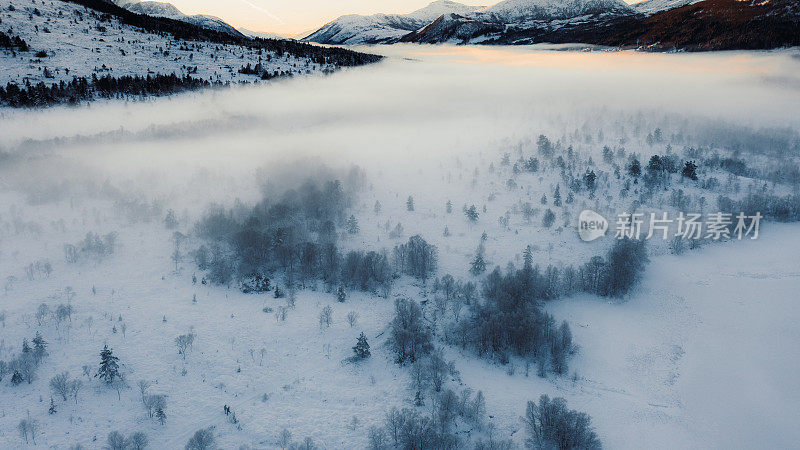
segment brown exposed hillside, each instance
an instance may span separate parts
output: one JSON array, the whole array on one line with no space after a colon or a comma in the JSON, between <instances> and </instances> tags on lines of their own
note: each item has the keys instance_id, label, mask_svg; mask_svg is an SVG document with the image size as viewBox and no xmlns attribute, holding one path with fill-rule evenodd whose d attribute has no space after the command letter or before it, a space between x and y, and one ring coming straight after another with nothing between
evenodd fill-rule
<instances>
[{"instance_id":1,"label":"brown exposed hillside","mask_svg":"<svg viewBox=\"0 0 800 450\"><path fill-rule=\"evenodd\" d=\"M679 49L693 51L745 49L767 49L791 46L800 46L800 0L745 0L705 0L698 3L657 13L651 16L637 15L607 18L600 17L579 23L562 25L557 27L543 26L506 25L479 21L457 16L444 16L426 27L404 37L401 41L422 43L457 42L467 42L480 36L492 36L479 43L511 45L541 43L580 43L627 47L641 47L657 50Z\"/></svg>"},{"instance_id":2,"label":"brown exposed hillside","mask_svg":"<svg viewBox=\"0 0 800 450\"><path fill-rule=\"evenodd\" d=\"M800 45L800 3L795 0L742 1L734 0L706 0L695 4L662 12L643 19L627 20L615 27L608 27L609 35L601 38L597 43L611 45L637 46L642 45L663 48L678 48L694 50L761 49Z\"/></svg>"}]
</instances>

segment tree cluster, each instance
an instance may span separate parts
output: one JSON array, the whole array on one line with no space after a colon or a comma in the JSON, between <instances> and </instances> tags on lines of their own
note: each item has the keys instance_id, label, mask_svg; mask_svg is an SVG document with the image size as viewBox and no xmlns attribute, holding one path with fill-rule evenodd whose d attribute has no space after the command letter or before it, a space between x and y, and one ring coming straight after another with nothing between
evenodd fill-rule
<instances>
[{"instance_id":1,"label":"tree cluster","mask_svg":"<svg viewBox=\"0 0 800 450\"><path fill-rule=\"evenodd\" d=\"M590 426L591 419L587 414L568 409L566 402L563 398L555 398L551 399L546 395L541 395L538 405L535 401L528 401L525 415L523 420L528 436L526 440L526 447L538 449L547 449L570 450L574 449L599 450L602 446L596 434Z\"/></svg>"}]
</instances>

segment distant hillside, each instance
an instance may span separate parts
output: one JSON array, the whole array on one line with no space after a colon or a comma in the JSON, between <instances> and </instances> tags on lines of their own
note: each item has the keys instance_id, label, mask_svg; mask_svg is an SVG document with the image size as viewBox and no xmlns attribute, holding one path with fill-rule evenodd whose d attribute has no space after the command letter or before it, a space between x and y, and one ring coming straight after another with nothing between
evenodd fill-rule
<instances>
[{"instance_id":1,"label":"distant hillside","mask_svg":"<svg viewBox=\"0 0 800 450\"><path fill-rule=\"evenodd\" d=\"M540 43L579 43L660 50L678 49L692 51L742 49L767 49L800 45L800 5L794 0L745 1L735 0L705 0L657 12L650 15L611 10L609 14L596 13L571 19L535 20L511 24L496 20L484 13L464 16L454 14L443 16L425 27L403 37L400 41L423 43L470 43L514 45ZM670 3L663 1L659 4L651 3L641 8L668 7Z\"/></svg>"},{"instance_id":2,"label":"distant hillside","mask_svg":"<svg viewBox=\"0 0 800 450\"><path fill-rule=\"evenodd\" d=\"M209 29L177 20L137 14L109 2L15 0L14 7L0 9L0 15L5 32L0 32L0 106L34 107L65 103L77 103L99 98L119 98L159 96L207 87L243 83L265 82L271 79L331 73L344 66L354 66L380 60L380 57L337 48L328 48L290 41L269 39L253 39ZM84 7L84 3L98 6L99 10Z\"/></svg>"},{"instance_id":3,"label":"distant hillside","mask_svg":"<svg viewBox=\"0 0 800 450\"><path fill-rule=\"evenodd\" d=\"M108 0L62 0L71 3L82 5L102 13L106 13L118 17L121 23L141 28L152 33L167 33L178 39L204 41L225 44L232 44L290 54L294 56L311 58L314 62L329 62L341 66L356 66L371 63L380 60L380 56L361 53L346 49L321 47L298 42L272 39L251 38L243 36L235 36L174 19L148 16L130 11L115 4Z\"/></svg>"},{"instance_id":4,"label":"distant hillside","mask_svg":"<svg viewBox=\"0 0 800 450\"><path fill-rule=\"evenodd\" d=\"M130 11L151 16L169 18L186 22L205 28L218 31L240 37L244 37L244 35L221 19L213 16L199 14L190 16L183 13L170 3L151 1L132 1L118 0L115 3Z\"/></svg>"},{"instance_id":5,"label":"distant hillside","mask_svg":"<svg viewBox=\"0 0 800 450\"><path fill-rule=\"evenodd\" d=\"M646 0L632 5L631 6L638 12L647 15L651 15L659 12L684 6L695 3L702 0Z\"/></svg>"},{"instance_id":6,"label":"distant hillside","mask_svg":"<svg viewBox=\"0 0 800 450\"><path fill-rule=\"evenodd\" d=\"M353 45L362 44L383 44L394 43L410 32L417 30L443 15L453 13L466 14L477 10L482 7L464 5L448 0L438 0L423 8L408 14L377 14L368 16L356 15L348 15L339 17L303 39L304 41L338 45L343 44Z\"/></svg>"},{"instance_id":7,"label":"distant hillside","mask_svg":"<svg viewBox=\"0 0 800 450\"><path fill-rule=\"evenodd\" d=\"M641 46L663 49L675 48L695 51L743 49L767 49L800 45L800 3L795 0L705 0L696 3L660 12L645 18L640 18L619 24L598 40L598 44L621 46Z\"/></svg>"}]
</instances>

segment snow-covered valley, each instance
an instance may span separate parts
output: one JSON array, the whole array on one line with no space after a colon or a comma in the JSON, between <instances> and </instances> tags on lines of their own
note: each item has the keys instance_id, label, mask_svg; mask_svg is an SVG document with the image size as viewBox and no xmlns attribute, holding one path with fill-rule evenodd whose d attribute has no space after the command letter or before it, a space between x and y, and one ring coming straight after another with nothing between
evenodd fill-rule
<instances>
[{"instance_id":1,"label":"snow-covered valley","mask_svg":"<svg viewBox=\"0 0 800 450\"><path fill-rule=\"evenodd\" d=\"M384 427L393 406L440 418L441 401L434 389L414 385L415 365L399 363L390 339L396 299L418 301L434 342L453 367L444 380L444 390L481 392L486 404L483 421L455 418L447 432L457 438L453 448L517 448L526 444L526 403L544 394L565 399L569 408L588 414L597 437L605 448L792 448L800 441L795 425L800 397L795 374L798 370L798 225L792 200L798 186L800 77L798 51L693 55L592 51L540 46L519 48L373 46L388 58L382 63L322 77L300 77L263 85L194 92L140 102L106 100L82 106L28 110L0 109L0 361L13 362L38 331L48 346L31 379L12 382L14 368L0 380L0 448L103 448L112 431L146 433L151 449L183 448L198 429L211 429L218 448L285 448L312 443L319 448L375 448L375 429ZM473 305L443 300L445 275L481 286L495 266L523 268L527 246L536 266L564 269L607 254L615 236L584 243L575 231L578 212L590 208L614 222L621 212L717 212L721 195L733 200L786 197L792 220L763 219L758 240L705 241L678 251L674 242L653 238L645 243L650 260L633 290L620 298L573 291L542 303L557 323L567 320L576 346L564 373L537 373L538 356L484 352L454 342L452 325L472 312ZM303 189L307 178L323 183L335 178L353 195L334 234L339 250L388 251L419 235L439 250L435 272L426 282L397 268L388 290L345 286L343 300L320 279L277 268L268 273L271 291L243 294L238 278L218 286L198 264L198 248L215 243L204 230L211 210L235 220ZM106 383L95 376L104 344L114 350L125 384ZM655 156L696 164L696 173L653 171L647 163ZM163 424L145 408L138 381L148 382L147 395L167 395ZM65 371L82 385L64 401L50 380ZM362 331L369 342L372 356L353 362L353 347ZM480 275L471 272L478 252L489 268ZM175 338L190 335L194 341L180 353ZM85 239L88 232L99 234L101 251ZM423 405L417 406L417 390L425 391ZM581 187L591 170L592 187ZM276 299L275 285L286 294Z\"/></svg>"}]
</instances>

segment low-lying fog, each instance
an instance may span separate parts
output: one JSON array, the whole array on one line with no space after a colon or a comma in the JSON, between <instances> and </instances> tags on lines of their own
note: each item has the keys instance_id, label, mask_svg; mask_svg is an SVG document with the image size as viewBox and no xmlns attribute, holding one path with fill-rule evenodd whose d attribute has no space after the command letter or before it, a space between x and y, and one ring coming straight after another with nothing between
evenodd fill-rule
<instances>
[{"instance_id":1,"label":"low-lying fog","mask_svg":"<svg viewBox=\"0 0 800 450\"><path fill-rule=\"evenodd\" d=\"M427 416L445 403L433 392L418 409L424 387L417 381L389 343L394 299L419 301L452 365L444 387L485 397L486 420L458 426L459 448L491 436L521 446L528 435L520 419L540 394L566 398L569 408L586 413L607 448L788 448L797 442L798 389L797 229L800 183L800 51L663 54L593 51L567 47L472 47L395 46L364 48L388 56L382 63L333 74L138 101L102 101L77 107L0 111L0 358L22 368L22 341L42 334L49 344L37 380L6 374L0 397L0 448L20 447L40 422L37 446L63 448L78 443L97 449L113 431L146 433L155 448L182 448L197 429L210 427L225 448L271 448L289 432L297 443L308 437L321 448L364 448L392 407L416 409ZM757 206L765 215L759 240L651 239L644 246L611 254L615 233L586 244L574 230L578 212L589 208L610 219L622 211L699 212L747 211ZM103 344L114 350L131 388L113 392L93 375ZM54 374L78 377L82 368L88 379L82 393L47 401ZM145 399L168 395L167 420L158 424ZM373 356L357 364L350 362L358 336L368 336ZM515 287L501 308L487 281ZM518 272L538 288L540 300L516 290ZM332 173L343 182L312 185L281 195L310 177L329 182ZM443 295L449 282L464 293ZM404 334L427 335L427 324ZM607 268L629 267L624 277Z\"/></svg>"},{"instance_id":2,"label":"low-lying fog","mask_svg":"<svg viewBox=\"0 0 800 450\"><path fill-rule=\"evenodd\" d=\"M663 54L632 52L575 51L566 47L462 47L394 46L363 48L389 56L385 61L371 67L348 70L326 77L313 77L136 102L104 101L87 106L0 112L0 151L51 151L62 157L51 174L41 164L19 173L27 184L34 175L87 177L86 168L64 171L65 164L84 164L117 179L149 172L148 187L176 188L175 182L203 167L228 174L252 174L255 167L308 158L335 166L356 163L368 169L377 167L387 182L405 183L406 171L438 167L438 161L449 161L452 155L478 151L496 154L521 139L543 133L555 138L579 129L619 134L638 126L673 124L688 130L710 120L723 120L737 127L799 128L800 119L800 52L793 50L770 52L727 52L711 54ZM219 195L219 185L206 195ZM436 171L427 171L435 179L440 178ZM396 173L396 181L385 178Z\"/></svg>"}]
</instances>

